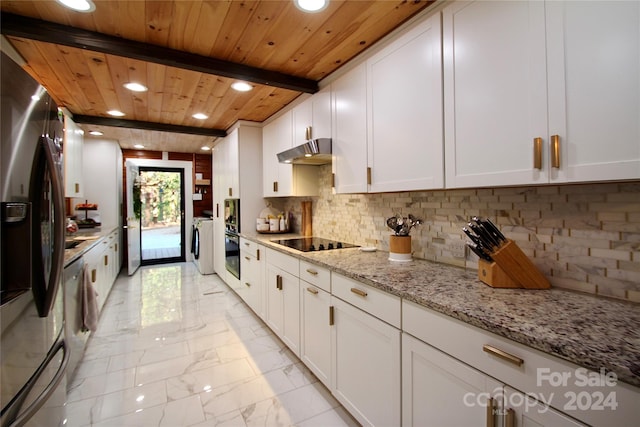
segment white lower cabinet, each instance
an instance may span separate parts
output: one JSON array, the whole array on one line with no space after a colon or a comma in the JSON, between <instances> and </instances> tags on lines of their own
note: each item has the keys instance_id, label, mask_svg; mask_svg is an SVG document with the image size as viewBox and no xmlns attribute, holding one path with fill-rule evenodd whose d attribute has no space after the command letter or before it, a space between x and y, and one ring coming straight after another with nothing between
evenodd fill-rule
<instances>
[{"instance_id":1,"label":"white lower cabinet","mask_svg":"<svg viewBox=\"0 0 640 427\"><path fill-rule=\"evenodd\" d=\"M468 366L427 344L403 332L402 339L402 420L404 426L493 426L501 409L500 402L502 384L489 376Z\"/></svg>"},{"instance_id":2,"label":"white lower cabinet","mask_svg":"<svg viewBox=\"0 0 640 427\"><path fill-rule=\"evenodd\" d=\"M400 330L337 298L331 297L334 322L331 333L333 376L333 393L340 402L360 423L366 426L396 426L400 424L401 417L400 374Z\"/></svg>"},{"instance_id":3,"label":"white lower cabinet","mask_svg":"<svg viewBox=\"0 0 640 427\"><path fill-rule=\"evenodd\" d=\"M239 295L255 313L262 317L264 316L263 294L264 258L264 247L240 237L240 247L241 251L240 268L241 278L239 288L235 290Z\"/></svg>"},{"instance_id":4,"label":"white lower cabinet","mask_svg":"<svg viewBox=\"0 0 640 427\"><path fill-rule=\"evenodd\" d=\"M300 358L325 386L331 389L331 298L330 293L301 279L301 351Z\"/></svg>"},{"instance_id":5,"label":"white lower cabinet","mask_svg":"<svg viewBox=\"0 0 640 427\"><path fill-rule=\"evenodd\" d=\"M530 426L541 427L579 427L585 425L549 407L545 404L510 387L504 386L504 427L526 427Z\"/></svg>"},{"instance_id":6,"label":"white lower cabinet","mask_svg":"<svg viewBox=\"0 0 640 427\"><path fill-rule=\"evenodd\" d=\"M266 323L274 332L291 350L296 356L300 357L300 286L296 267L298 263L297 258L291 257L272 250L267 250L265 282L266 290Z\"/></svg>"}]
</instances>

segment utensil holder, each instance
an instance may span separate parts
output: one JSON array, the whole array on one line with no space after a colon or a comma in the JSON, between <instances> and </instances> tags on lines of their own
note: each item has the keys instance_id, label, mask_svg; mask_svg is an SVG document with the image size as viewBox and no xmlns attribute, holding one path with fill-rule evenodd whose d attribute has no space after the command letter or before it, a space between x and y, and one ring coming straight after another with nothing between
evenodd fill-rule
<instances>
[{"instance_id":1,"label":"utensil holder","mask_svg":"<svg viewBox=\"0 0 640 427\"><path fill-rule=\"evenodd\" d=\"M512 279L496 262L490 262L479 258L478 265L478 276L479 280L488 285L495 288L521 288L520 284Z\"/></svg>"},{"instance_id":2,"label":"utensil holder","mask_svg":"<svg viewBox=\"0 0 640 427\"><path fill-rule=\"evenodd\" d=\"M550 283L546 278L533 263L512 240L507 240L507 243L504 244L494 252L490 254L491 257L508 276L521 287L529 289L547 289L551 287Z\"/></svg>"},{"instance_id":3,"label":"utensil holder","mask_svg":"<svg viewBox=\"0 0 640 427\"><path fill-rule=\"evenodd\" d=\"M411 240L411 236L409 235L404 236L390 235L389 248L389 260L394 261L410 261L412 258L411 247L412 249Z\"/></svg>"}]
</instances>

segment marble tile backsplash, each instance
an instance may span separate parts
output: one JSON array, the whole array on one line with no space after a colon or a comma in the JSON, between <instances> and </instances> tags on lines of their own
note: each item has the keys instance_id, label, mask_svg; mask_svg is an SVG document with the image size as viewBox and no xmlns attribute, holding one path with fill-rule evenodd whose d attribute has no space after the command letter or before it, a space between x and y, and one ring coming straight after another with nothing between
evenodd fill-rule
<instances>
[{"instance_id":1,"label":"marble tile backsplash","mask_svg":"<svg viewBox=\"0 0 640 427\"><path fill-rule=\"evenodd\" d=\"M513 187L365 194L331 194L331 165L319 166L320 193L318 197L304 198L268 199L279 209L291 211L294 215L293 230L299 232L301 220L301 201L309 200L313 202L313 235L345 241L363 246L375 246L382 250L388 250L390 231L386 226L386 218L396 213L406 216L410 213L424 220L424 224L411 231L413 257L474 269L477 269L477 257L468 250L465 258L456 258L453 250L454 244L466 243L467 239L461 229L475 215L491 218L507 237L515 241L549 279L553 286L636 302L640 302L640 182Z\"/></svg>"}]
</instances>

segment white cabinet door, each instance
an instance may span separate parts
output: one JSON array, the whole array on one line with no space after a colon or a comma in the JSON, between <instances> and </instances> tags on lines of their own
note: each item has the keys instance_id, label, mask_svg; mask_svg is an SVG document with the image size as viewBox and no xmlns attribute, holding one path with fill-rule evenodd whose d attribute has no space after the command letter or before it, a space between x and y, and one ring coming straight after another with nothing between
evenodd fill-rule
<instances>
[{"instance_id":1,"label":"white cabinet door","mask_svg":"<svg viewBox=\"0 0 640 427\"><path fill-rule=\"evenodd\" d=\"M226 182L226 197L231 198L240 198L240 192L239 177L240 173L239 168L239 142L238 129L234 129L224 140L223 142L226 156L226 173L224 174Z\"/></svg>"},{"instance_id":2,"label":"white cabinet door","mask_svg":"<svg viewBox=\"0 0 640 427\"><path fill-rule=\"evenodd\" d=\"M83 168L83 132L75 122L65 115L64 118L64 139L63 143L64 165L65 191L65 197L83 197L84 191Z\"/></svg>"},{"instance_id":3,"label":"white cabinet door","mask_svg":"<svg viewBox=\"0 0 640 427\"><path fill-rule=\"evenodd\" d=\"M327 86L312 96L312 137L317 138L330 138L332 135L332 114L331 91L331 87Z\"/></svg>"},{"instance_id":4,"label":"white cabinet door","mask_svg":"<svg viewBox=\"0 0 640 427\"><path fill-rule=\"evenodd\" d=\"M278 337L298 356L300 355L300 304L299 279L291 274L284 271L268 263L266 265L266 278L265 285L267 289L266 295L267 299L266 316L266 322Z\"/></svg>"},{"instance_id":5,"label":"white cabinet door","mask_svg":"<svg viewBox=\"0 0 640 427\"><path fill-rule=\"evenodd\" d=\"M331 388L331 353L330 294L326 291L304 281L300 281L301 289L301 343L300 358L326 387Z\"/></svg>"},{"instance_id":6,"label":"white cabinet door","mask_svg":"<svg viewBox=\"0 0 640 427\"><path fill-rule=\"evenodd\" d=\"M402 333L402 416L403 426L472 426L495 425L500 418L502 387L501 383L419 340L408 334ZM491 425L488 420L497 422Z\"/></svg>"},{"instance_id":7,"label":"white cabinet door","mask_svg":"<svg viewBox=\"0 0 640 427\"><path fill-rule=\"evenodd\" d=\"M552 170L551 181L593 181L623 179L636 179L640 177L640 77L640 1L552 1L546 3L549 94L549 135L559 135L560 151L560 168Z\"/></svg>"},{"instance_id":8,"label":"white cabinet door","mask_svg":"<svg viewBox=\"0 0 640 427\"><path fill-rule=\"evenodd\" d=\"M504 410L504 427L580 427L585 425L575 420L520 392L505 385L504 390L505 409ZM615 426L615 423L610 424Z\"/></svg>"},{"instance_id":9,"label":"white cabinet door","mask_svg":"<svg viewBox=\"0 0 640 427\"><path fill-rule=\"evenodd\" d=\"M213 218L213 262L214 270L222 280L226 282L225 248L225 229L224 218Z\"/></svg>"},{"instance_id":10,"label":"white cabinet door","mask_svg":"<svg viewBox=\"0 0 640 427\"><path fill-rule=\"evenodd\" d=\"M368 164L371 169L371 182L368 191L375 192L444 188L442 75L441 21L439 12L420 24L368 60L368 119L369 127L368 150Z\"/></svg>"},{"instance_id":11,"label":"white cabinet door","mask_svg":"<svg viewBox=\"0 0 640 427\"><path fill-rule=\"evenodd\" d=\"M255 256L244 251L241 251L241 266L240 270L241 274L240 286L236 291L239 295L255 313L261 316L263 315L262 302L262 287L263 283L262 272L262 265L263 261Z\"/></svg>"},{"instance_id":12,"label":"white cabinet door","mask_svg":"<svg viewBox=\"0 0 640 427\"><path fill-rule=\"evenodd\" d=\"M269 197L290 196L292 193L292 165L288 164L278 163L277 154L292 147L292 112L290 110L263 128L263 197Z\"/></svg>"},{"instance_id":13,"label":"white cabinet door","mask_svg":"<svg viewBox=\"0 0 640 427\"><path fill-rule=\"evenodd\" d=\"M331 303L334 308L334 324L331 331L333 376L333 392L336 397L358 421L364 425L376 426L396 426L400 424L401 407L400 396L400 331L384 322L332 296Z\"/></svg>"},{"instance_id":14,"label":"white cabinet door","mask_svg":"<svg viewBox=\"0 0 640 427\"><path fill-rule=\"evenodd\" d=\"M534 168L534 138L547 136L547 102L545 36L545 3L536 1L508 2L476 1L454 3L443 9L444 105L446 186L450 188L545 183L549 181L547 171Z\"/></svg>"},{"instance_id":15,"label":"white cabinet door","mask_svg":"<svg viewBox=\"0 0 640 427\"><path fill-rule=\"evenodd\" d=\"M306 142L310 138L307 138L307 129L313 126L313 111L312 97L308 97L305 101L299 104L292 109L292 113L293 139L292 146L297 146Z\"/></svg>"},{"instance_id":16,"label":"white cabinet door","mask_svg":"<svg viewBox=\"0 0 640 427\"><path fill-rule=\"evenodd\" d=\"M333 171L335 175L335 193L350 193L367 192L367 135L366 64L362 63L352 70L332 83L332 90L334 106L334 134L332 142L333 160Z\"/></svg>"}]
</instances>

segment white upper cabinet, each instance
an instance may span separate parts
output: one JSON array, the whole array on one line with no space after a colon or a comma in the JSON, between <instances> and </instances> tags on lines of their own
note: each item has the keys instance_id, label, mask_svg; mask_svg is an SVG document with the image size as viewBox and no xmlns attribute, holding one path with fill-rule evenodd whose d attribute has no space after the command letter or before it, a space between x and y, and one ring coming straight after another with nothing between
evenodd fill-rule
<instances>
[{"instance_id":1,"label":"white upper cabinet","mask_svg":"<svg viewBox=\"0 0 640 427\"><path fill-rule=\"evenodd\" d=\"M64 137L63 144L64 166L65 197L84 197L83 164L83 132L75 122L65 115L64 118Z\"/></svg>"},{"instance_id":2,"label":"white upper cabinet","mask_svg":"<svg viewBox=\"0 0 640 427\"><path fill-rule=\"evenodd\" d=\"M533 137L547 138L545 40L544 3L475 1L450 4L443 12L443 30L446 186L450 188L506 185L548 182L547 172L534 168Z\"/></svg>"},{"instance_id":3,"label":"white upper cabinet","mask_svg":"<svg viewBox=\"0 0 640 427\"><path fill-rule=\"evenodd\" d=\"M292 165L288 164L278 163L277 154L293 147L292 132L292 112L290 110L263 128L263 193L264 197L268 197L291 196L291 187Z\"/></svg>"},{"instance_id":4,"label":"white upper cabinet","mask_svg":"<svg viewBox=\"0 0 640 427\"><path fill-rule=\"evenodd\" d=\"M366 93L366 64L362 63L332 83L332 88L334 107L334 130L332 142L333 162L332 166L335 177L335 193L358 193L367 192L367 116Z\"/></svg>"},{"instance_id":5,"label":"white upper cabinet","mask_svg":"<svg viewBox=\"0 0 640 427\"><path fill-rule=\"evenodd\" d=\"M292 109L292 131L293 133L292 146L296 146L304 143L311 138L309 135L312 130L313 122L313 112L312 97L308 97L305 101L299 104Z\"/></svg>"},{"instance_id":6,"label":"white upper cabinet","mask_svg":"<svg viewBox=\"0 0 640 427\"><path fill-rule=\"evenodd\" d=\"M573 182L640 178L640 2L634 1L571 1L561 2L551 1L546 3L549 104L549 135L559 135L560 155L560 168L552 170L551 180Z\"/></svg>"},{"instance_id":7,"label":"white upper cabinet","mask_svg":"<svg viewBox=\"0 0 640 427\"><path fill-rule=\"evenodd\" d=\"M443 10L443 22L446 188L632 179L640 178L640 15L638 2L495 2L478 1L454 3Z\"/></svg>"},{"instance_id":8,"label":"white upper cabinet","mask_svg":"<svg viewBox=\"0 0 640 427\"><path fill-rule=\"evenodd\" d=\"M375 192L444 188L442 76L441 20L439 12L409 31L367 61L368 97L368 165L371 169L371 179L369 191Z\"/></svg>"},{"instance_id":9,"label":"white upper cabinet","mask_svg":"<svg viewBox=\"0 0 640 427\"><path fill-rule=\"evenodd\" d=\"M315 138L331 138L332 133L331 120L331 92L330 87L326 87L307 99L303 102L292 109L293 131L293 147L305 143L308 139Z\"/></svg>"}]
</instances>

